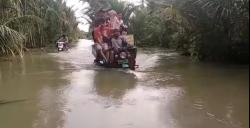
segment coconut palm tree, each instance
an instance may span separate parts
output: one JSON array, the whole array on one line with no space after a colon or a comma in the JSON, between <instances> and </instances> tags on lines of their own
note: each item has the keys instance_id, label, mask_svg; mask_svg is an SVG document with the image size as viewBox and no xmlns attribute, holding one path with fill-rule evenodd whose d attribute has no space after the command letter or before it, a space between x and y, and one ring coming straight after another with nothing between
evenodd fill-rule
<instances>
[{"instance_id":1,"label":"coconut palm tree","mask_svg":"<svg viewBox=\"0 0 250 128\"><path fill-rule=\"evenodd\" d=\"M70 39L76 39L80 30L77 27L79 22L77 20L71 7L67 7L65 1L61 0L4 0L0 0L0 45L0 55L5 54L10 54L15 55L16 53L21 54L24 47L32 48L35 47L39 47L44 46L49 43L53 43L61 34L65 34L69 35Z\"/></svg>"},{"instance_id":2,"label":"coconut palm tree","mask_svg":"<svg viewBox=\"0 0 250 128\"><path fill-rule=\"evenodd\" d=\"M81 0L89 3L90 7L83 10L83 12L87 17L87 18L85 17L90 24L91 24L95 17L95 15L99 10L104 9L112 9L119 13L121 13L123 15L124 21L127 25L129 23L129 19L130 19L132 13L136 10L137 6L134 6L133 4L122 1L116 0Z\"/></svg>"}]
</instances>

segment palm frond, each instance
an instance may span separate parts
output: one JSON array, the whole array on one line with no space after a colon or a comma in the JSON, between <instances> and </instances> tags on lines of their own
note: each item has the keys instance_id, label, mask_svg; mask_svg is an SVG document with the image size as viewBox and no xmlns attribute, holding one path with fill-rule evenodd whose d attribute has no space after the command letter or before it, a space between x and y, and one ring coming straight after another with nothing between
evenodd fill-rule
<instances>
[{"instance_id":1,"label":"palm frond","mask_svg":"<svg viewBox=\"0 0 250 128\"><path fill-rule=\"evenodd\" d=\"M15 17L7 19L7 22L6 20L4 24L3 22L3 25L8 25L12 23L20 22L24 23L22 22L30 22L35 23L33 22L39 23L43 23L43 20L39 17L32 15L24 15L26 16Z\"/></svg>"},{"instance_id":2,"label":"palm frond","mask_svg":"<svg viewBox=\"0 0 250 128\"><path fill-rule=\"evenodd\" d=\"M15 55L15 53L17 53L22 56L22 54L23 42L25 38L24 35L23 35L16 31L6 26L2 25L0 25L0 45L1 49L0 53L6 54L10 54Z\"/></svg>"}]
</instances>

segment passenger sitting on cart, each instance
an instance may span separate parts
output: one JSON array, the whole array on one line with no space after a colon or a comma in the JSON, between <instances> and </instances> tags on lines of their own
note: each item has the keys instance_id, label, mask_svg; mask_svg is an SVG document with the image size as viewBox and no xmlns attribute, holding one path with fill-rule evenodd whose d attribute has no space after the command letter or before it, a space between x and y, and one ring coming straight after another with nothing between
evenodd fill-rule
<instances>
[{"instance_id":1,"label":"passenger sitting on cart","mask_svg":"<svg viewBox=\"0 0 250 128\"><path fill-rule=\"evenodd\" d=\"M128 44L127 42L123 40L120 34L120 30L116 29L115 31L114 29L114 34L111 40L112 46L111 56L111 60L110 60L112 64L114 61L115 55L119 54L121 52L126 51Z\"/></svg>"},{"instance_id":2,"label":"passenger sitting on cart","mask_svg":"<svg viewBox=\"0 0 250 128\"><path fill-rule=\"evenodd\" d=\"M111 40L113 50L116 52L120 52L126 50L126 48L128 45L127 41L123 39L123 38L120 34L120 30L116 30L115 29L114 34Z\"/></svg>"},{"instance_id":3,"label":"passenger sitting on cart","mask_svg":"<svg viewBox=\"0 0 250 128\"><path fill-rule=\"evenodd\" d=\"M94 39L94 43L96 44L94 44L96 49L99 54L97 54L102 56L98 56L96 59L96 60L100 60L100 58L103 58L105 62L109 62L108 61L104 53L104 51L108 49L104 42L103 41L103 37L101 28L103 21L100 21L96 23L93 33Z\"/></svg>"},{"instance_id":4,"label":"passenger sitting on cart","mask_svg":"<svg viewBox=\"0 0 250 128\"><path fill-rule=\"evenodd\" d=\"M111 41L111 36L112 32L110 27L107 21L107 19L101 26L101 31L103 39L103 47L104 47L103 51L107 59L111 58L110 57L110 53Z\"/></svg>"},{"instance_id":5,"label":"passenger sitting on cart","mask_svg":"<svg viewBox=\"0 0 250 128\"><path fill-rule=\"evenodd\" d=\"M120 21L118 17L118 15L116 11L112 10L108 12L110 19L110 23L111 29L115 30L116 29L120 29L121 22Z\"/></svg>"},{"instance_id":6,"label":"passenger sitting on cart","mask_svg":"<svg viewBox=\"0 0 250 128\"><path fill-rule=\"evenodd\" d=\"M120 31L121 29L121 36L120 36L123 42L123 47L126 49L133 47L128 43L127 39L128 29L129 28L125 25L122 25Z\"/></svg>"}]
</instances>

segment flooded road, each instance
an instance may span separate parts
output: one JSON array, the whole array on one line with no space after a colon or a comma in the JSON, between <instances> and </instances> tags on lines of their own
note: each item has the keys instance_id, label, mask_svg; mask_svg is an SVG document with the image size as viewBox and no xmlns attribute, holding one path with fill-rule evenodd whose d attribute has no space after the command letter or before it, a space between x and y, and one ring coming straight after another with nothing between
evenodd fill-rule
<instances>
[{"instance_id":1,"label":"flooded road","mask_svg":"<svg viewBox=\"0 0 250 128\"><path fill-rule=\"evenodd\" d=\"M157 49L140 49L137 60L140 67L137 71L128 71L116 69L106 69L93 65L93 60L90 47L92 41L84 40L80 40L77 46L67 52L57 53L35 53L25 56L24 60L14 60L10 62L0 62L0 128L249 128L249 66L202 63L194 63L188 58L182 57L175 53ZM1 103L8 102L10 103L2 104Z\"/></svg>"}]
</instances>

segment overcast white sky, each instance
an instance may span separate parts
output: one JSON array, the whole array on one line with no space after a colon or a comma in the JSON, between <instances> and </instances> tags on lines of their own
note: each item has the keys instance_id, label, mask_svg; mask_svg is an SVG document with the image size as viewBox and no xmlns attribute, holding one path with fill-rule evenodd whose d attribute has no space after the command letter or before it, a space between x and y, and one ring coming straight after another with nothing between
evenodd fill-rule
<instances>
[{"instance_id":1,"label":"overcast white sky","mask_svg":"<svg viewBox=\"0 0 250 128\"><path fill-rule=\"evenodd\" d=\"M85 5L82 1L81 3L80 0L66 0L68 6L72 6L73 8L76 12L76 17L78 17L78 20L82 22L78 27L82 30L87 32L89 27L89 24L88 26L87 21L82 18L79 17L83 16L81 10L89 6L88 5L86 2ZM138 4L142 1L140 0L122 0L125 1L130 2L136 4Z\"/></svg>"}]
</instances>

